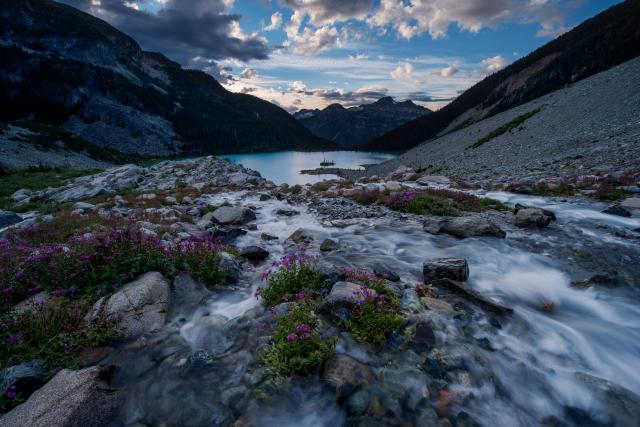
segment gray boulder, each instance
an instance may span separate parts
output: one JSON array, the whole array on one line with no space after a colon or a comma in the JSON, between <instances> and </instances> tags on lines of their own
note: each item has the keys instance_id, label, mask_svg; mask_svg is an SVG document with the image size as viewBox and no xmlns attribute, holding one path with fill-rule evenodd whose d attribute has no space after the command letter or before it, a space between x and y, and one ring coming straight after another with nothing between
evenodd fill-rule
<instances>
[{"instance_id":1,"label":"gray boulder","mask_svg":"<svg viewBox=\"0 0 640 427\"><path fill-rule=\"evenodd\" d=\"M18 223L22 221L22 218L15 213L10 211L8 211L0 210L0 228L7 227Z\"/></svg>"},{"instance_id":2,"label":"gray boulder","mask_svg":"<svg viewBox=\"0 0 640 427\"><path fill-rule=\"evenodd\" d=\"M619 204L612 204L603 210L602 212L607 214L619 216L624 217L631 217L631 212Z\"/></svg>"},{"instance_id":3,"label":"gray boulder","mask_svg":"<svg viewBox=\"0 0 640 427\"><path fill-rule=\"evenodd\" d=\"M371 383L375 380L375 375L371 368L350 356L343 354L338 354L327 360L324 365L322 375L322 380L333 386L341 394L348 394L353 390L359 386L367 385Z\"/></svg>"},{"instance_id":4,"label":"gray boulder","mask_svg":"<svg viewBox=\"0 0 640 427\"><path fill-rule=\"evenodd\" d=\"M463 217L452 217L454 218L435 217L427 218L423 224L423 229L432 234L440 234L445 233L459 238L478 237L497 237L502 238L506 237L506 233L501 228L489 221L479 217L473 216L467 216Z\"/></svg>"},{"instance_id":5,"label":"gray boulder","mask_svg":"<svg viewBox=\"0 0 640 427\"><path fill-rule=\"evenodd\" d=\"M326 252L332 251L338 248L338 244L335 240L327 238L321 243L320 248L321 251Z\"/></svg>"},{"instance_id":6,"label":"gray boulder","mask_svg":"<svg viewBox=\"0 0 640 427\"><path fill-rule=\"evenodd\" d=\"M328 280L332 284L346 280L346 275L344 271L331 263L323 260L318 260L314 265L314 269L323 275L324 278Z\"/></svg>"},{"instance_id":7,"label":"gray boulder","mask_svg":"<svg viewBox=\"0 0 640 427\"><path fill-rule=\"evenodd\" d=\"M527 208L518 210L515 216L515 225L519 227L527 228L534 227L543 228L548 226L552 219L551 217L545 214L544 210L537 208Z\"/></svg>"},{"instance_id":8,"label":"gray boulder","mask_svg":"<svg viewBox=\"0 0 640 427\"><path fill-rule=\"evenodd\" d=\"M437 176L433 175L435 176L424 176L415 181L417 182L416 183L427 186L432 185L447 185L451 182L449 178L444 176Z\"/></svg>"},{"instance_id":9,"label":"gray boulder","mask_svg":"<svg viewBox=\"0 0 640 427\"><path fill-rule=\"evenodd\" d=\"M239 279L241 271L241 267L238 259L234 256L226 252L222 252L217 255L216 260L219 269L227 273L227 281L229 284L234 283Z\"/></svg>"},{"instance_id":10,"label":"gray boulder","mask_svg":"<svg viewBox=\"0 0 640 427\"><path fill-rule=\"evenodd\" d=\"M120 406L122 394L118 390L112 389L104 379L109 373L109 369L95 366L78 371L62 370L48 383L40 389L34 392L28 400L0 418L0 425L7 427L96 427L108 425L117 413Z\"/></svg>"},{"instance_id":11,"label":"gray boulder","mask_svg":"<svg viewBox=\"0 0 640 427\"><path fill-rule=\"evenodd\" d=\"M224 225L239 224L245 224L256 219L256 215L251 209L244 207L232 207L224 206L217 209L213 212L212 219L216 222Z\"/></svg>"},{"instance_id":12,"label":"gray boulder","mask_svg":"<svg viewBox=\"0 0 640 427\"><path fill-rule=\"evenodd\" d=\"M628 210L632 211L636 211L640 210L640 197L631 197L624 199L620 204L620 206Z\"/></svg>"},{"instance_id":13,"label":"gray boulder","mask_svg":"<svg viewBox=\"0 0 640 427\"><path fill-rule=\"evenodd\" d=\"M438 259L430 260L423 264L423 274L425 283L430 283L435 280L446 278L462 282L467 280L469 276L469 270L467 260L460 258L442 258Z\"/></svg>"},{"instance_id":14,"label":"gray boulder","mask_svg":"<svg viewBox=\"0 0 640 427\"><path fill-rule=\"evenodd\" d=\"M347 321L351 315L351 310L355 303L362 298L359 294L363 286L349 282L338 282L333 285L331 290L322 303L321 310L342 321ZM376 292L373 290L369 291L375 296Z\"/></svg>"},{"instance_id":15,"label":"gray boulder","mask_svg":"<svg viewBox=\"0 0 640 427\"><path fill-rule=\"evenodd\" d=\"M440 279L433 282L434 286L444 289L451 293L455 294L475 304L481 308L493 314L502 315L510 314L514 311L512 309L499 304L487 298L475 291L467 287L463 283L445 278L444 279Z\"/></svg>"},{"instance_id":16,"label":"gray boulder","mask_svg":"<svg viewBox=\"0 0 640 427\"><path fill-rule=\"evenodd\" d=\"M14 192L11 196L12 201L19 203L25 201L27 201L32 195L33 194L31 190L23 188L18 190Z\"/></svg>"},{"instance_id":17,"label":"gray boulder","mask_svg":"<svg viewBox=\"0 0 640 427\"><path fill-rule=\"evenodd\" d=\"M373 265L373 270L375 275L379 277L390 281L395 282L400 280L400 276L387 265L379 262Z\"/></svg>"},{"instance_id":18,"label":"gray boulder","mask_svg":"<svg viewBox=\"0 0 640 427\"><path fill-rule=\"evenodd\" d=\"M314 239L312 233L308 230L301 228L299 228L286 239L285 243L289 243L289 244L293 243L298 244L304 243L305 244L310 244Z\"/></svg>"},{"instance_id":19,"label":"gray boulder","mask_svg":"<svg viewBox=\"0 0 640 427\"><path fill-rule=\"evenodd\" d=\"M242 249L240 253L241 256L250 260L263 260L269 256L269 252L265 249L261 247L257 246L249 246Z\"/></svg>"},{"instance_id":20,"label":"gray boulder","mask_svg":"<svg viewBox=\"0 0 640 427\"><path fill-rule=\"evenodd\" d=\"M121 338L126 339L132 338L160 329L166 322L168 315L170 299L170 284L159 272L150 272L141 276L136 280L126 285L120 290L112 295L98 300L86 316L86 321L90 322L96 319L101 318L115 322L116 328Z\"/></svg>"}]
</instances>

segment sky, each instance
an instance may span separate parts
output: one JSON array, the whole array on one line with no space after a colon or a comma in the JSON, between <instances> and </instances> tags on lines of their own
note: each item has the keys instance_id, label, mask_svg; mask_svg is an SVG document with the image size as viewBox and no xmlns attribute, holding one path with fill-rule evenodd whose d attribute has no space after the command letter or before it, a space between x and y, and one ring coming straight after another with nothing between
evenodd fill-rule
<instances>
[{"instance_id":1,"label":"sky","mask_svg":"<svg viewBox=\"0 0 640 427\"><path fill-rule=\"evenodd\" d=\"M146 50L161 52L186 67L201 69L211 74L229 91L247 93L272 102L291 112L306 108L323 108L334 102L349 106L372 102L384 96L391 96L398 100L410 99L432 109L439 109L481 79L513 62L575 26L618 2L611 0L60 0L105 20L134 38Z\"/></svg>"}]
</instances>

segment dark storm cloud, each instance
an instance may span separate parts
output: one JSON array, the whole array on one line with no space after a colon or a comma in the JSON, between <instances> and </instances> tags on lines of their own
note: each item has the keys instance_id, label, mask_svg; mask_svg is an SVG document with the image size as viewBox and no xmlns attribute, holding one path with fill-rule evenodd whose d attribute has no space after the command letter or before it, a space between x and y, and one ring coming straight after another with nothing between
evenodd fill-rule
<instances>
[{"instance_id":1,"label":"dark storm cloud","mask_svg":"<svg viewBox=\"0 0 640 427\"><path fill-rule=\"evenodd\" d=\"M106 20L120 30L136 39L144 49L161 52L185 65L191 58L200 57L217 60L231 58L243 61L268 58L269 50L265 40L256 36L240 34L238 30L241 15L227 14L227 7L223 0L170 0L154 13L135 9L126 5L136 3L122 0L101 0L98 5L92 5L91 0L61 0L66 3Z\"/></svg>"}]
</instances>

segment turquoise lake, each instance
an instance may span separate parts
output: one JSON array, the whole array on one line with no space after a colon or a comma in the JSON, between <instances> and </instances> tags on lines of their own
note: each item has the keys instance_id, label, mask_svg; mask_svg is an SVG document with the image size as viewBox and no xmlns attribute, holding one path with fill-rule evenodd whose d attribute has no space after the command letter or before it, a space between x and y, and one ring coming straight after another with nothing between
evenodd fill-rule
<instances>
[{"instance_id":1,"label":"turquoise lake","mask_svg":"<svg viewBox=\"0 0 640 427\"><path fill-rule=\"evenodd\" d=\"M336 175L308 175L300 174L300 170L318 168L324 159L336 162L333 167L355 169L362 168L362 165L380 163L396 157L396 154L369 152L341 151L329 152L306 152L289 151L285 152L227 155L219 156L248 168L256 170L265 178L277 184L287 183L291 185L313 183L328 179L335 179Z\"/></svg>"}]
</instances>

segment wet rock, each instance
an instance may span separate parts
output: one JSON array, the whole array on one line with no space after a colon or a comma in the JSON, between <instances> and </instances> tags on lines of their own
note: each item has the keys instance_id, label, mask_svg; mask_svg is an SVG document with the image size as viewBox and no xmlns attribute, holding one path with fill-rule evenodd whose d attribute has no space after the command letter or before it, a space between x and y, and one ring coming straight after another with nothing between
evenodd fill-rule
<instances>
[{"instance_id":1,"label":"wet rock","mask_svg":"<svg viewBox=\"0 0 640 427\"><path fill-rule=\"evenodd\" d=\"M215 210L212 216L212 220L222 225L245 224L256 219L256 216L253 210L245 207L234 207L224 206Z\"/></svg>"},{"instance_id":2,"label":"wet rock","mask_svg":"<svg viewBox=\"0 0 640 427\"><path fill-rule=\"evenodd\" d=\"M187 315L193 312L193 310L210 298L211 292L199 281L195 280L187 274L183 273L176 276L172 284L171 291L171 309L170 311L172 319L181 315Z\"/></svg>"},{"instance_id":3,"label":"wet rock","mask_svg":"<svg viewBox=\"0 0 640 427\"><path fill-rule=\"evenodd\" d=\"M285 242L291 243L302 244L300 243L309 244L314 240L312 233L308 230L303 228L299 228L287 238Z\"/></svg>"},{"instance_id":4,"label":"wet rock","mask_svg":"<svg viewBox=\"0 0 640 427\"><path fill-rule=\"evenodd\" d=\"M211 235L215 238L219 239L226 243L229 243L241 236L247 234L247 231L243 229L234 227L228 227L225 226L221 227L216 227L210 231Z\"/></svg>"},{"instance_id":5,"label":"wet rock","mask_svg":"<svg viewBox=\"0 0 640 427\"><path fill-rule=\"evenodd\" d=\"M31 190L23 188L16 191L11 195L11 200L16 203L27 202L27 201L32 195L33 194Z\"/></svg>"},{"instance_id":6,"label":"wet rock","mask_svg":"<svg viewBox=\"0 0 640 427\"><path fill-rule=\"evenodd\" d=\"M327 238L321 243L320 248L321 251L326 252L332 251L338 248L338 244L335 240Z\"/></svg>"},{"instance_id":7,"label":"wet rock","mask_svg":"<svg viewBox=\"0 0 640 427\"><path fill-rule=\"evenodd\" d=\"M451 181L448 177L442 176L427 176L429 175L421 177L415 182L419 184L427 186L432 185L447 185L451 183Z\"/></svg>"},{"instance_id":8,"label":"wet rock","mask_svg":"<svg viewBox=\"0 0 640 427\"><path fill-rule=\"evenodd\" d=\"M222 252L217 255L216 260L219 269L227 273L227 284L235 283L239 279L241 271L241 267L239 262L237 258L230 254L226 252Z\"/></svg>"},{"instance_id":9,"label":"wet rock","mask_svg":"<svg viewBox=\"0 0 640 427\"><path fill-rule=\"evenodd\" d=\"M619 216L624 217L631 217L631 212L619 204L612 204L603 210L602 212L607 214Z\"/></svg>"},{"instance_id":10,"label":"wet rock","mask_svg":"<svg viewBox=\"0 0 640 427\"><path fill-rule=\"evenodd\" d=\"M159 272L151 272L143 275L133 282L129 283L117 292L110 296L102 298L95 303L85 318L88 323L100 318L114 322L115 328L122 339L129 339L159 329L165 324L169 308L170 294L170 284Z\"/></svg>"},{"instance_id":11,"label":"wet rock","mask_svg":"<svg viewBox=\"0 0 640 427\"><path fill-rule=\"evenodd\" d=\"M519 209L515 216L515 226L526 228L533 227L543 228L548 226L552 219L550 216L546 215L542 209L535 208Z\"/></svg>"},{"instance_id":12,"label":"wet rock","mask_svg":"<svg viewBox=\"0 0 640 427\"><path fill-rule=\"evenodd\" d=\"M446 301L439 299L428 297L423 297L419 299L427 309L444 313L451 313L454 311L454 307Z\"/></svg>"},{"instance_id":13,"label":"wet rock","mask_svg":"<svg viewBox=\"0 0 640 427\"><path fill-rule=\"evenodd\" d=\"M433 288L429 286L424 283L418 283L415 288L415 290L418 296L423 297L437 298L439 296L438 295L437 291Z\"/></svg>"},{"instance_id":14,"label":"wet rock","mask_svg":"<svg viewBox=\"0 0 640 427\"><path fill-rule=\"evenodd\" d=\"M606 409L608 414L612 419L613 425L620 426L637 426L640 419L640 396L620 386L609 381L580 372L578 372L575 377L582 383L588 387L594 397L597 401L602 402Z\"/></svg>"},{"instance_id":15,"label":"wet rock","mask_svg":"<svg viewBox=\"0 0 640 427\"><path fill-rule=\"evenodd\" d=\"M321 306L321 310L342 321L347 321L351 315L351 309L360 297L357 295L361 290L362 286L354 283L346 282L338 282L333 285L331 290L324 300ZM375 296L375 291L371 290L371 291Z\"/></svg>"},{"instance_id":16,"label":"wet rock","mask_svg":"<svg viewBox=\"0 0 640 427\"><path fill-rule=\"evenodd\" d=\"M556 221L556 217L555 213L551 211L546 209L538 208L517 203L514 207L514 213L517 214L520 210L525 209L540 209L546 216L550 217L552 221Z\"/></svg>"},{"instance_id":17,"label":"wet rock","mask_svg":"<svg viewBox=\"0 0 640 427\"><path fill-rule=\"evenodd\" d=\"M34 360L5 368L0 371L0 394L4 394L10 386L14 386L17 393L23 398L29 397L32 393L43 385L47 375L47 367L44 361L40 360Z\"/></svg>"},{"instance_id":18,"label":"wet rock","mask_svg":"<svg viewBox=\"0 0 640 427\"><path fill-rule=\"evenodd\" d=\"M440 279L433 282L434 286L442 288L452 293L462 297L477 305L487 311L495 314L502 315L510 314L514 311L512 309L498 304L467 287L465 287L462 283L449 279L443 278L445 279Z\"/></svg>"},{"instance_id":19,"label":"wet rock","mask_svg":"<svg viewBox=\"0 0 640 427\"><path fill-rule=\"evenodd\" d=\"M411 347L416 353L420 353L431 350L435 346L436 342L435 335L433 329L429 323L425 322L419 322L414 326L415 332L413 337L411 341Z\"/></svg>"},{"instance_id":20,"label":"wet rock","mask_svg":"<svg viewBox=\"0 0 640 427\"><path fill-rule=\"evenodd\" d=\"M377 263L373 265L373 270L375 275L381 278L389 280L393 282L396 282L400 280L400 278L397 273L394 272L390 267L385 264L381 263Z\"/></svg>"},{"instance_id":21,"label":"wet rock","mask_svg":"<svg viewBox=\"0 0 640 427\"><path fill-rule=\"evenodd\" d=\"M525 185L521 185L512 190L513 193L527 195L531 195L535 192L534 191L531 187Z\"/></svg>"},{"instance_id":22,"label":"wet rock","mask_svg":"<svg viewBox=\"0 0 640 427\"><path fill-rule=\"evenodd\" d=\"M271 199L272 198L271 195L262 193L264 194L260 194L259 199L261 201L266 201Z\"/></svg>"},{"instance_id":23,"label":"wet rock","mask_svg":"<svg viewBox=\"0 0 640 427\"><path fill-rule=\"evenodd\" d=\"M346 280L346 274L343 270L328 262L323 260L320 260L314 264L314 269L319 272L332 284Z\"/></svg>"},{"instance_id":24,"label":"wet rock","mask_svg":"<svg viewBox=\"0 0 640 427\"><path fill-rule=\"evenodd\" d=\"M270 241L277 240L280 239L276 236L271 235L267 233L262 233L261 235L261 239L264 241Z\"/></svg>"},{"instance_id":25,"label":"wet rock","mask_svg":"<svg viewBox=\"0 0 640 427\"><path fill-rule=\"evenodd\" d=\"M275 212L276 215L283 216L291 217L292 216L299 215L300 212L299 212L295 210L281 209L277 209Z\"/></svg>"},{"instance_id":26,"label":"wet rock","mask_svg":"<svg viewBox=\"0 0 640 427\"><path fill-rule=\"evenodd\" d=\"M640 197L631 197L623 200L620 204L621 207L630 211L636 211L640 210Z\"/></svg>"},{"instance_id":27,"label":"wet rock","mask_svg":"<svg viewBox=\"0 0 640 427\"><path fill-rule=\"evenodd\" d=\"M77 371L65 369L56 374L54 378L44 386L33 393L28 400L0 418L0 426L9 427L95 427L108 425L117 413L120 406L122 396L121 392L110 387L108 381L111 372L111 368L99 367L91 367Z\"/></svg>"},{"instance_id":28,"label":"wet rock","mask_svg":"<svg viewBox=\"0 0 640 427\"><path fill-rule=\"evenodd\" d=\"M263 260L269 256L269 252L265 249L261 247L257 246L249 246L242 249L240 253L241 256L250 260Z\"/></svg>"},{"instance_id":29,"label":"wet rock","mask_svg":"<svg viewBox=\"0 0 640 427\"><path fill-rule=\"evenodd\" d=\"M423 265L423 274L425 283L431 283L435 280L446 278L462 282L467 280L469 276L469 269L467 261L461 258L441 258L427 261Z\"/></svg>"},{"instance_id":30,"label":"wet rock","mask_svg":"<svg viewBox=\"0 0 640 427\"><path fill-rule=\"evenodd\" d=\"M22 221L22 218L15 213L10 211L8 211L0 210L0 228L2 228L10 226L18 223Z\"/></svg>"},{"instance_id":31,"label":"wet rock","mask_svg":"<svg viewBox=\"0 0 640 427\"><path fill-rule=\"evenodd\" d=\"M334 387L339 394L348 394L359 386L367 385L375 380L375 376L371 368L350 356L342 354L338 354L327 360L324 365L322 373L322 380Z\"/></svg>"},{"instance_id":32,"label":"wet rock","mask_svg":"<svg viewBox=\"0 0 640 427\"><path fill-rule=\"evenodd\" d=\"M213 365L215 361L214 357L205 350L199 349L190 355L187 361L187 366L191 369L201 369L209 367Z\"/></svg>"},{"instance_id":33,"label":"wet rock","mask_svg":"<svg viewBox=\"0 0 640 427\"><path fill-rule=\"evenodd\" d=\"M501 228L489 221L479 217L473 216L467 216L465 217L443 218L436 217L436 218L431 217L426 219L423 225L424 230L432 234L439 234L446 233L458 238L479 237L497 237L502 238L506 237L506 233Z\"/></svg>"}]
</instances>

